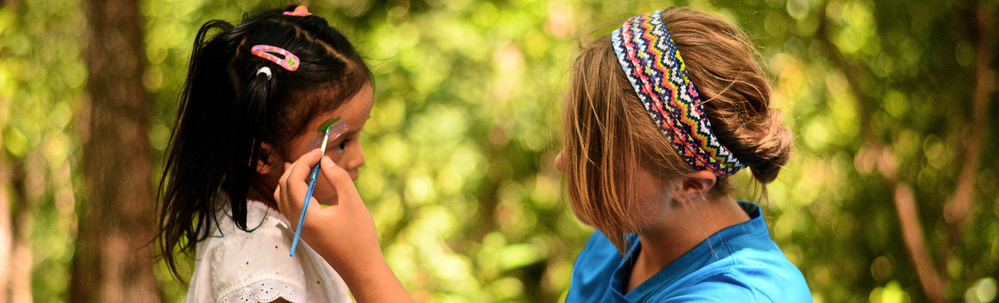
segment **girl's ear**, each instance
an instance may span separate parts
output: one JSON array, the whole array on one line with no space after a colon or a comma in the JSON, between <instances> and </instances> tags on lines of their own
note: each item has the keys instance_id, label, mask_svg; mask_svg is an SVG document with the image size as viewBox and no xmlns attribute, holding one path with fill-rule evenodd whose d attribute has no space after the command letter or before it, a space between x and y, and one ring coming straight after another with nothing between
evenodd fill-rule
<instances>
[{"instance_id":1,"label":"girl's ear","mask_svg":"<svg viewBox=\"0 0 999 303\"><path fill-rule=\"evenodd\" d=\"M709 170L701 170L681 176L681 179L680 193L688 202L696 199L705 197L710 189L717 183L717 176Z\"/></svg>"},{"instance_id":2,"label":"girl's ear","mask_svg":"<svg viewBox=\"0 0 999 303\"><path fill-rule=\"evenodd\" d=\"M274 165L283 165L283 161L278 161L275 156L276 154L274 149L269 143L262 142L259 156L257 160L256 172L261 175L265 175L269 174L274 171L275 168Z\"/></svg>"}]
</instances>

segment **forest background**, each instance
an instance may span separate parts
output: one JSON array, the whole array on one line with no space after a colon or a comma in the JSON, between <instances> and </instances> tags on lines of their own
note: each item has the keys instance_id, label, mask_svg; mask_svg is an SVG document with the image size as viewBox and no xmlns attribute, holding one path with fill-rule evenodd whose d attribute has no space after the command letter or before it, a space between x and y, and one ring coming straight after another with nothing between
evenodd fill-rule
<instances>
[{"instance_id":1,"label":"forest background","mask_svg":"<svg viewBox=\"0 0 999 303\"><path fill-rule=\"evenodd\" d=\"M627 17L671 6L685 5L724 16L745 29L759 50L775 83L775 100L796 136L795 156L761 199L745 172L736 176L737 198L763 201L772 235L789 259L802 269L817 302L995 302L999 272L999 142L996 91L996 1L820 0L674 1L512 0L348 0L310 2L309 9L346 33L368 60L377 83L374 109L363 135L368 161L356 184L373 215L390 265L419 302L550 302L559 300L569 286L571 266L591 230L572 216L553 159L559 148L560 102L577 44L608 33ZM200 24L215 18L237 23L244 13L289 5L284 1L119 0L1 0L0 9L0 302L181 302L186 289L150 258L155 194L194 38Z\"/></svg>"}]
</instances>

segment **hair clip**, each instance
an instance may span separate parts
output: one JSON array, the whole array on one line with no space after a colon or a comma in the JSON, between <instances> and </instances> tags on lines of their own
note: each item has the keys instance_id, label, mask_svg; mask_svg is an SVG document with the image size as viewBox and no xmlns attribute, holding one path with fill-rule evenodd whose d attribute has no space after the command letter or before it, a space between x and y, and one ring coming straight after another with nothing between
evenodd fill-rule
<instances>
[{"instance_id":1,"label":"hair clip","mask_svg":"<svg viewBox=\"0 0 999 303\"><path fill-rule=\"evenodd\" d=\"M303 17L306 16L312 15L312 14L308 12L307 8L303 5L298 5L293 12L283 12L284 15L297 16Z\"/></svg>"},{"instance_id":2,"label":"hair clip","mask_svg":"<svg viewBox=\"0 0 999 303\"><path fill-rule=\"evenodd\" d=\"M257 56L273 62L286 69L286 70L293 71L297 70L300 64L299 58L287 50L278 47L267 45L254 45L251 49L251 53ZM284 58L280 58L276 55L280 55Z\"/></svg>"},{"instance_id":3,"label":"hair clip","mask_svg":"<svg viewBox=\"0 0 999 303\"><path fill-rule=\"evenodd\" d=\"M258 70L256 75L264 74L266 75L268 79L270 79L272 75L272 73L269 67L264 66L259 69Z\"/></svg>"}]
</instances>

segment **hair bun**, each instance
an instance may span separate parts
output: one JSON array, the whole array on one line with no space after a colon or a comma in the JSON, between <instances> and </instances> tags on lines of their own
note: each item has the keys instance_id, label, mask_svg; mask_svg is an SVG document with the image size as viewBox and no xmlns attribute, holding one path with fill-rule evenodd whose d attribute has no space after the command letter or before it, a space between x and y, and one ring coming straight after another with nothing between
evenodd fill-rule
<instances>
[{"instance_id":1,"label":"hair bun","mask_svg":"<svg viewBox=\"0 0 999 303\"><path fill-rule=\"evenodd\" d=\"M776 110L769 110L762 122L756 130L749 133L749 140L744 146L746 151L739 157L751 170L755 179L764 184L770 183L777 178L779 172L790 159L793 147L793 135L782 123L781 113Z\"/></svg>"},{"instance_id":2,"label":"hair bun","mask_svg":"<svg viewBox=\"0 0 999 303\"><path fill-rule=\"evenodd\" d=\"M662 21L671 35L687 66L689 76L696 86L712 128L721 143L752 171L754 178L764 185L775 180L781 168L789 161L793 147L793 135L783 124L781 112L771 107L771 84L758 62L761 58L744 32L722 18L684 9L671 8L662 11Z\"/></svg>"}]
</instances>

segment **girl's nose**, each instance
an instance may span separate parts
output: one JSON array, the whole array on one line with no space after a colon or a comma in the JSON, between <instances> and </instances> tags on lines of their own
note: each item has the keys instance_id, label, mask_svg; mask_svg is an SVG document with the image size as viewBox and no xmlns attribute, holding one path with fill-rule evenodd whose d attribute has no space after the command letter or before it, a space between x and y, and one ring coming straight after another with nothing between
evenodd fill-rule
<instances>
[{"instance_id":1,"label":"girl's nose","mask_svg":"<svg viewBox=\"0 0 999 303\"><path fill-rule=\"evenodd\" d=\"M563 160L563 156L564 150L558 153L555 159L554 164L556 169L563 173L565 173L564 165Z\"/></svg>"},{"instance_id":2,"label":"girl's nose","mask_svg":"<svg viewBox=\"0 0 999 303\"><path fill-rule=\"evenodd\" d=\"M366 161L366 160L365 154L363 148L359 143L358 146L358 151L357 166L355 167L359 168L365 165Z\"/></svg>"},{"instance_id":3,"label":"girl's nose","mask_svg":"<svg viewBox=\"0 0 999 303\"><path fill-rule=\"evenodd\" d=\"M356 180L359 175L359 168L365 165L366 159L363 149L359 144L355 150L355 154L351 155L351 159L348 164L346 168L352 180Z\"/></svg>"}]
</instances>

